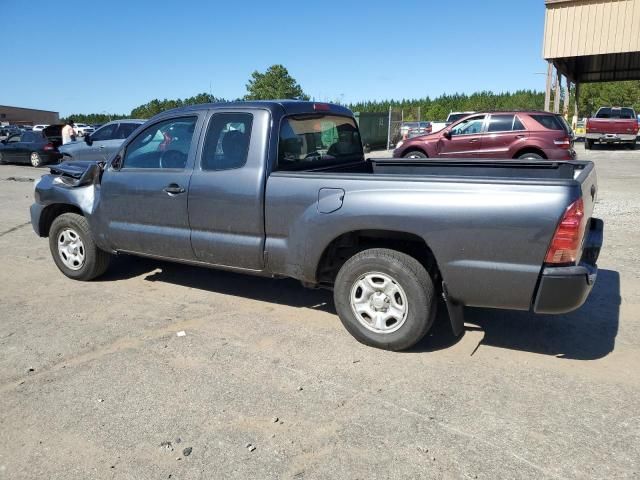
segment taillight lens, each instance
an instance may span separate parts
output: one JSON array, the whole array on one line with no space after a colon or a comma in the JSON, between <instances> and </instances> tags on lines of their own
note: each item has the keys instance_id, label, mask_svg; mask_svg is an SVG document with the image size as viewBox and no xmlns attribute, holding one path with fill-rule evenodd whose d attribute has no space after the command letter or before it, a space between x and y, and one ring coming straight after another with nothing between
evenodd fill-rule
<instances>
[{"instance_id":1,"label":"taillight lens","mask_svg":"<svg viewBox=\"0 0 640 480\"><path fill-rule=\"evenodd\" d=\"M545 258L545 262L551 264L559 264L576 263L578 252L580 248L585 225L584 204L582 199L578 199L568 207L556 229Z\"/></svg>"},{"instance_id":2,"label":"taillight lens","mask_svg":"<svg viewBox=\"0 0 640 480\"><path fill-rule=\"evenodd\" d=\"M557 139L554 140L554 144L560 148L564 148L569 149L571 146L571 139L569 136Z\"/></svg>"},{"instance_id":3,"label":"taillight lens","mask_svg":"<svg viewBox=\"0 0 640 480\"><path fill-rule=\"evenodd\" d=\"M46 144L43 148L44 151L51 151L55 149L55 146L53 144L49 143L50 144Z\"/></svg>"}]
</instances>

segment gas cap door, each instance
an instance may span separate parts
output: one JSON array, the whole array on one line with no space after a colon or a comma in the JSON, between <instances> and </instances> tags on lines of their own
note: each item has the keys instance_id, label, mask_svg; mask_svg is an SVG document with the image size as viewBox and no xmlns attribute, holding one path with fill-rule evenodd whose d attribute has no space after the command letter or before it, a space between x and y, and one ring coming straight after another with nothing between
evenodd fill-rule
<instances>
[{"instance_id":1,"label":"gas cap door","mask_svg":"<svg viewBox=\"0 0 640 480\"><path fill-rule=\"evenodd\" d=\"M318 195L318 211L321 213L326 214L334 212L341 208L343 203L345 192L343 189L337 188L320 188Z\"/></svg>"}]
</instances>

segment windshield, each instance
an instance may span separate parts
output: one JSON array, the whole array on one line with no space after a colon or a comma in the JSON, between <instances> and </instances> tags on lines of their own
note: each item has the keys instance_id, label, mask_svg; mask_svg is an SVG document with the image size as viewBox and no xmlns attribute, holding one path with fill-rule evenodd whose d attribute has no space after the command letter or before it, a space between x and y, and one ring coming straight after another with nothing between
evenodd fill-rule
<instances>
[{"instance_id":1,"label":"windshield","mask_svg":"<svg viewBox=\"0 0 640 480\"><path fill-rule=\"evenodd\" d=\"M281 125L279 141L278 162L277 169L282 171L301 170L354 162L363 160L364 156L358 127L352 118L334 115L310 114L312 115L297 115L284 118Z\"/></svg>"}]
</instances>

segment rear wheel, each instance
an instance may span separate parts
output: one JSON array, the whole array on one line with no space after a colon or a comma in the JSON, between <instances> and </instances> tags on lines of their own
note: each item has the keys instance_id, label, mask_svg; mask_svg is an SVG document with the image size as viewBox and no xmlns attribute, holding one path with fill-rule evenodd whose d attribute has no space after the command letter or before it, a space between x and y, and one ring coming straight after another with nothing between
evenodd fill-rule
<instances>
[{"instance_id":1,"label":"rear wheel","mask_svg":"<svg viewBox=\"0 0 640 480\"><path fill-rule=\"evenodd\" d=\"M88 281L100 276L107 270L111 256L97 247L91 236L88 223L85 217L74 213L66 213L54 219L49 232L49 245L55 263L62 273L72 279Z\"/></svg>"},{"instance_id":2,"label":"rear wheel","mask_svg":"<svg viewBox=\"0 0 640 480\"><path fill-rule=\"evenodd\" d=\"M518 159L529 160L542 160L545 158L541 155L536 153L530 152L529 153L525 153L519 156Z\"/></svg>"},{"instance_id":3,"label":"rear wheel","mask_svg":"<svg viewBox=\"0 0 640 480\"><path fill-rule=\"evenodd\" d=\"M422 158L428 158L426 154L423 152L418 150L414 150L408 152L403 155L403 158L415 159Z\"/></svg>"},{"instance_id":4,"label":"rear wheel","mask_svg":"<svg viewBox=\"0 0 640 480\"><path fill-rule=\"evenodd\" d=\"M436 311L435 290L431 278L424 267L416 259L398 251L380 248L363 250L350 258L339 271L334 284L334 300L337 312L345 328L360 342L375 347L395 351L409 348L422 339L433 323Z\"/></svg>"},{"instance_id":5,"label":"rear wheel","mask_svg":"<svg viewBox=\"0 0 640 480\"><path fill-rule=\"evenodd\" d=\"M37 152L32 152L30 156L30 161L32 166L34 167L38 167L42 165L42 160L40 156Z\"/></svg>"},{"instance_id":6,"label":"rear wheel","mask_svg":"<svg viewBox=\"0 0 640 480\"><path fill-rule=\"evenodd\" d=\"M636 142L634 141L635 142L631 142L628 144L628 148L632 150L635 150L636 148Z\"/></svg>"}]
</instances>

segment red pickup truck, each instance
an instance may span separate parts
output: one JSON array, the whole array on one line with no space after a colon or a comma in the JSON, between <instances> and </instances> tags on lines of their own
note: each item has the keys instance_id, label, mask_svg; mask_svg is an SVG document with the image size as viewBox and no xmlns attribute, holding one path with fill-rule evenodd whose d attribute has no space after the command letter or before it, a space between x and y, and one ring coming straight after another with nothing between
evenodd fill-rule
<instances>
[{"instance_id":1,"label":"red pickup truck","mask_svg":"<svg viewBox=\"0 0 640 480\"><path fill-rule=\"evenodd\" d=\"M586 149L591 149L594 142L609 143L626 143L633 150L636 145L636 140L639 130L639 123L635 111L631 108L609 107L601 107L593 118L589 118L586 125L585 146Z\"/></svg>"}]
</instances>

